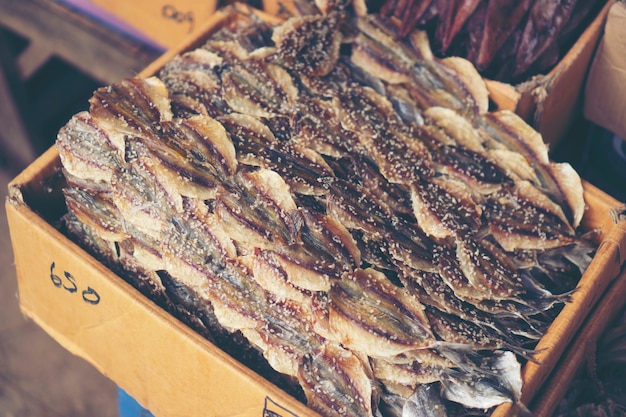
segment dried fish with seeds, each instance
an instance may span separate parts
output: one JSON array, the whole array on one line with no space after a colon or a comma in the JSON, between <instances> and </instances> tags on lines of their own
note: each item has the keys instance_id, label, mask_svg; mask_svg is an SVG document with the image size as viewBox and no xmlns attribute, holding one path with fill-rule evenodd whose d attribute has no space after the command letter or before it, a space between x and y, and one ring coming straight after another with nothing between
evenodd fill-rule
<instances>
[{"instance_id":1,"label":"dried fish with seeds","mask_svg":"<svg viewBox=\"0 0 626 417\"><path fill-rule=\"evenodd\" d=\"M327 343L315 351L304 357L299 371L299 381L305 392L308 404L315 410L324 415L339 415L357 417L374 414L379 394L376 386L372 381L371 369L353 352L333 343Z\"/></svg>"},{"instance_id":2,"label":"dried fish with seeds","mask_svg":"<svg viewBox=\"0 0 626 417\"><path fill-rule=\"evenodd\" d=\"M273 31L272 39L275 43L279 62L287 68L307 75L322 76L326 75L334 68L339 57L339 50L342 39L341 33L338 29L342 16L340 12L335 11L325 15L316 15L291 18Z\"/></svg>"},{"instance_id":3,"label":"dried fish with seeds","mask_svg":"<svg viewBox=\"0 0 626 417\"><path fill-rule=\"evenodd\" d=\"M123 156L124 147L117 147L115 141L111 139L106 128L102 127L88 112L81 112L72 117L70 121L58 132L56 145L65 171L70 175L92 182L109 182L115 170L119 169L120 161Z\"/></svg>"},{"instance_id":4,"label":"dried fish with seeds","mask_svg":"<svg viewBox=\"0 0 626 417\"><path fill-rule=\"evenodd\" d=\"M441 413L476 413L506 401L519 406L520 362L533 359L533 345L541 338L591 259L593 248L577 230L584 207L580 179L568 164L552 164L538 134L516 116L505 112L488 112L486 88L475 69L465 59L435 59L425 32L413 31L400 41L398 28L356 6L359 17L344 3L320 3L322 10L275 25L246 14L226 24L202 46L170 61L155 78L122 81L95 92L89 112L76 115L60 133L57 143L67 181L65 225L70 233L114 270L200 332L239 357L252 355L266 377L276 378L287 392L299 392L310 407L323 415L408 416L426 408ZM438 2L425 9L424 19L437 11Z\"/></svg>"},{"instance_id":5,"label":"dried fish with seeds","mask_svg":"<svg viewBox=\"0 0 626 417\"><path fill-rule=\"evenodd\" d=\"M117 149L124 150L124 137L128 135L133 136L158 135L158 124L162 121L172 120L172 114L167 89L161 80L155 77L145 79L136 78L124 80L110 86L99 88L89 101L90 105L89 112L99 125L107 129L110 139Z\"/></svg>"},{"instance_id":6,"label":"dried fish with seeds","mask_svg":"<svg viewBox=\"0 0 626 417\"><path fill-rule=\"evenodd\" d=\"M396 355L414 349L428 346L435 340L421 304L403 289L395 286L379 270L356 270L351 276L345 276L344 279L332 282L329 292L329 323L331 331L337 342L351 349L373 356L385 356Z\"/></svg>"},{"instance_id":7,"label":"dried fish with seeds","mask_svg":"<svg viewBox=\"0 0 626 417\"><path fill-rule=\"evenodd\" d=\"M81 222L92 230L96 234L105 240L114 241L120 241L127 238L126 226L124 220L116 206L111 199L111 191L89 192L79 188L68 188L64 190L64 197L68 210Z\"/></svg>"}]
</instances>

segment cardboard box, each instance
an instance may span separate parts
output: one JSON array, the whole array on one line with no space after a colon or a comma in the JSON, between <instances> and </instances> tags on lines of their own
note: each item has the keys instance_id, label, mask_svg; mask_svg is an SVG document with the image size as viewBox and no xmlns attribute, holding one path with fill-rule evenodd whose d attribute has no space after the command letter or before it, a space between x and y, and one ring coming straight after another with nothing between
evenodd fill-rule
<instances>
[{"instance_id":1,"label":"cardboard box","mask_svg":"<svg viewBox=\"0 0 626 417\"><path fill-rule=\"evenodd\" d=\"M179 44L185 37L193 35L214 12L217 7L217 0L163 0L159 1L143 0L128 1L124 0L90 0L95 4L112 13L156 42L166 48L171 48Z\"/></svg>"},{"instance_id":2,"label":"cardboard box","mask_svg":"<svg viewBox=\"0 0 626 417\"><path fill-rule=\"evenodd\" d=\"M51 148L10 183L6 208L16 265L21 309L69 351L87 360L145 407L159 417L199 415L253 417L265 415L294 416L313 416L318 415L303 404L243 365L164 311L62 234L55 226L65 210L61 189L63 183L59 158L55 148ZM585 182L585 197L589 207L582 221L586 230L600 228L599 242L603 242L573 296L539 344L538 364L529 362L523 369L523 401L530 401L546 379L578 328L617 273L624 260L618 249L626 247L626 229L616 227L609 213L621 203ZM143 71L140 76L152 75L176 54L200 45L209 34L234 15L219 11L209 20L199 37L164 55ZM511 415L510 407L502 405L494 412L495 417Z\"/></svg>"},{"instance_id":3,"label":"cardboard box","mask_svg":"<svg viewBox=\"0 0 626 417\"><path fill-rule=\"evenodd\" d=\"M558 363L546 384L551 388L538 395L532 406L535 417L549 417L553 415L556 409L565 397L576 375L587 363L588 354L594 354L598 340L608 328L610 324L623 310L626 305L626 270L622 270L618 278L612 283L601 301L594 309ZM623 243L616 254L622 259L626 259L626 247ZM620 227L624 226L623 222Z\"/></svg>"},{"instance_id":4,"label":"cardboard box","mask_svg":"<svg viewBox=\"0 0 626 417\"><path fill-rule=\"evenodd\" d=\"M267 415L266 409L283 416L314 416L305 406L236 361L152 302L61 234L53 225L64 209L60 193L60 162L55 149L50 149L11 183L7 211L18 279L20 306L24 314L31 318L66 349L89 362L156 416L227 416L256 417Z\"/></svg>"},{"instance_id":5,"label":"cardboard box","mask_svg":"<svg viewBox=\"0 0 626 417\"><path fill-rule=\"evenodd\" d=\"M626 5L623 1L612 5L609 11L604 32L591 66L585 89L584 104L584 116L589 120L600 126L605 128L622 138L626 138Z\"/></svg>"}]
</instances>

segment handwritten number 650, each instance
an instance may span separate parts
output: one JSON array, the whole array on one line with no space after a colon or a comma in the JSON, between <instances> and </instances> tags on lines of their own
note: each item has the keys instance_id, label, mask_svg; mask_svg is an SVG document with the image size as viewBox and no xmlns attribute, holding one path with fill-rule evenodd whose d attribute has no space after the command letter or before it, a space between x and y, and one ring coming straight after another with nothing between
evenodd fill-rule
<instances>
[{"instance_id":1,"label":"handwritten number 650","mask_svg":"<svg viewBox=\"0 0 626 417\"><path fill-rule=\"evenodd\" d=\"M50 268L50 278L54 286L58 288L62 288L70 293L76 293L78 290L78 286L75 277L70 273L66 271L63 272L64 279L54 273L55 266L55 262L52 262ZM89 287L81 292L82 298L84 302L94 305L100 303L100 296L92 287Z\"/></svg>"}]
</instances>

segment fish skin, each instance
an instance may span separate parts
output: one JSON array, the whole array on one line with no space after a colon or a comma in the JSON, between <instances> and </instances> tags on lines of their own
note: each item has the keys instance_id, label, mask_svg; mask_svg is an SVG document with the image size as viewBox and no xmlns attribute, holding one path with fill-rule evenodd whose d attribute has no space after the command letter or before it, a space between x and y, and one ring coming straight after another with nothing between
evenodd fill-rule
<instances>
[{"instance_id":1,"label":"fish skin","mask_svg":"<svg viewBox=\"0 0 626 417\"><path fill-rule=\"evenodd\" d=\"M176 57L166 64L159 73L159 77L168 89L172 105L172 112L175 117L186 117L196 114L202 114L217 117L231 111L227 104L222 98L220 92L220 80L217 71L223 60L220 56L205 49L200 48Z\"/></svg>"},{"instance_id":2,"label":"fish skin","mask_svg":"<svg viewBox=\"0 0 626 417\"><path fill-rule=\"evenodd\" d=\"M415 417L427 415L433 417L447 417L448 413L437 386L430 384L425 384L418 387L414 393L407 400L402 409L402 417Z\"/></svg>"},{"instance_id":3,"label":"fish skin","mask_svg":"<svg viewBox=\"0 0 626 417\"><path fill-rule=\"evenodd\" d=\"M341 272L336 263L329 264L328 262L322 261L316 253L311 253L305 250L301 247L286 247L277 248L273 253L273 257L289 277L289 281L299 288L310 291L329 291L331 281L340 277Z\"/></svg>"},{"instance_id":4,"label":"fish skin","mask_svg":"<svg viewBox=\"0 0 626 417\"><path fill-rule=\"evenodd\" d=\"M229 61L222 65L219 72L221 83L221 92L224 99L233 111L259 117L272 117L276 114L290 114L295 107L298 100L298 91L294 85L291 77L287 71L278 65L264 62L263 60L252 57L246 57L245 59Z\"/></svg>"},{"instance_id":5,"label":"fish skin","mask_svg":"<svg viewBox=\"0 0 626 417\"><path fill-rule=\"evenodd\" d=\"M487 409L505 402L509 402L524 408L520 401L522 384L520 366L511 352L503 351L492 357L483 360L489 364L483 368L493 370L501 378L494 378L493 374L476 377L451 368L446 370L442 376L443 396L448 399L458 402L472 408Z\"/></svg>"},{"instance_id":6,"label":"fish skin","mask_svg":"<svg viewBox=\"0 0 626 417\"><path fill-rule=\"evenodd\" d=\"M324 340L311 329L312 324L308 318L308 305L286 300L280 300L268 297L269 302L263 313L263 322L259 327L252 329L243 329L243 333L253 344L258 345L271 366L277 371L297 378L301 362L305 356L319 349L324 344Z\"/></svg>"},{"instance_id":7,"label":"fish skin","mask_svg":"<svg viewBox=\"0 0 626 417\"><path fill-rule=\"evenodd\" d=\"M424 180L411 184L411 195L413 210L419 225L426 234L439 239L457 236L478 230L481 226L481 220L482 208L472 198L465 187L456 186L453 182L442 180L441 176L428 180Z\"/></svg>"},{"instance_id":8,"label":"fish skin","mask_svg":"<svg viewBox=\"0 0 626 417\"><path fill-rule=\"evenodd\" d=\"M115 205L112 200L110 191L98 192L88 192L83 189L73 187L71 188L66 188L63 193L68 210L81 222L92 230L94 234L100 236L103 240L116 241L125 240L128 236L124 219Z\"/></svg>"},{"instance_id":9,"label":"fish skin","mask_svg":"<svg viewBox=\"0 0 626 417\"><path fill-rule=\"evenodd\" d=\"M324 15L315 15L290 18L273 32L272 39L276 45L278 58L282 65L295 71L310 75L323 76L328 74L335 66L338 60L342 37L338 27L342 18L340 11L334 11Z\"/></svg>"},{"instance_id":10,"label":"fish skin","mask_svg":"<svg viewBox=\"0 0 626 417\"><path fill-rule=\"evenodd\" d=\"M161 121L171 120L173 116L170 107L169 95L166 87L161 80L156 77L151 77L146 79L135 78L122 80L117 83L97 89L89 101L89 112L98 124L106 128L115 146L123 150L124 135L136 136L158 135L157 127Z\"/></svg>"},{"instance_id":11,"label":"fish skin","mask_svg":"<svg viewBox=\"0 0 626 417\"><path fill-rule=\"evenodd\" d=\"M367 415L373 415L380 393L375 383L369 365L352 352L336 344L326 343L317 350L305 356L301 363L298 378L307 398L307 404L316 411L324 415L340 415L348 417L361 417ZM351 395L345 395L348 391ZM333 381L329 385L328 381Z\"/></svg>"},{"instance_id":12,"label":"fish skin","mask_svg":"<svg viewBox=\"0 0 626 417\"><path fill-rule=\"evenodd\" d=\"M221 325L228 329L255 328L262 324L262 315L265 307L266 293L254 279L249 278L252 273L250 269L235 259L228 257L227 252L218 238L216 238L207 223L188 215L179 218L173 217L163 230L162 252L168 271L195 291L202 299L211 304Z\"/></svg>"},{"instance_id":13,"label":"fish skin","mask_svg":"<svg viewBox=\"0 0 626 417\"><path fill-rule=\"evenodd\" d=\"M484 216L489 232L500 245L507 251L512 252L519 249L546 249L563 246L573 243L575 233L560 207L547 198L529 183L519 181L513 191L497 193L495 198L489 199L485 204Z\"/></svg>"},{"instance_id":14,"label":"fish skin","mask_svg":"<svg viewBox=\"0 0 626 417\"><path fill-rule=\"evenodd\" d=\"M272 248L272 245L289 245L295 243L297 233L297 224L292 214L297 208L289 192L288 186L280 176L272 170L261 169L250 172L240 172L233 180L234 188L230 190L224 189L217 195L215 210L217 215L225 224L228 230L238 241L251 242L261 248Z\"/></svg>"},{"instance_id":15,"label":"fish skin","mask_svg":"<svg viewBox=\"0 0 626 417\"><path fill-rule=\"evenodd\" d=\"M252 266L253 277L265 290L273 294L277 300L291 300L302 305L312 302L312 291L304 288L295 281L297 274L288 274L274 255L272 251L259 248L255 248L254 252L251 256L253 257Z\"/></svg>"},{"instance_id":16,"label":"fish skin","mask_svg":"<svg viewBox=\"0 0 626 417\"><path fill-rule=\"evenodd\" d=\"M364 148L376 163L384 177L391 183L409 185L423 177L431 175L432 167L430 155L424 145L407 137L403 132L394 129L395 124L401 124L392 106L386 99L368 88L354 88L340 96L341 102L345 117L342 121L344 126L358 134Z\"/></svg>"},{"instance_id":17,"label":"fish skin","mask_svg":"<svg viewBox=\"0 0 626 417\"><path fill-rule=\"evenodd\" d=\"M578 227L586 206L582 197L582 183L579 176L574 174L572 165L554 163L549 160L547 145L543 141L541 135L533 129L517 115L509 111L502 110L485 114L480 120L479 128L484 130L489 138L510 149L520 153L535 169L539 183L535 185L552 198L555 202L561 206L570 222L574 228Z\"/></svg>"},{"instance_id":18,"label":"fish skin","mask_svg":"<svg viewBox=\"0 0 626 417\"><path fill-rule=\"evenodd\" d=\"M470 62L461 58L446 58L441 60L434 58L426 33L418 30L403 35L394 28L373 16L357 20L361 32L354 43L351 61L391 84L403 84L425 111L430 107L446 107L465 114L471 118L487 112L489 102L487 86L478 72Z\"/></svg>"},{"instance_id":19,"label":"fish skin","mask_svg":"<svg viewBox=\"0 0 626 417\"><path fill-rule=\"evenodd\" d=\"M322 195L327 192L326 183L331 180L334 175L333 171L319 153L313 150L287 142L276 142L259 151L258 157L263 166L272 170L283 177L293 193L309 195Z\"/></svg>"},{"instance_id":20,"label":"fish skin","mask_svg":"<svg viewBox=\"0 0 626 417\"><path fill-rule=\"evenodd\" d=\"M302 100L302 107L307 110L295 116L293 136L291 140L298 144L311 149L322 155L338 158L357 152L362 148L357 135L343 126L341 120L340 107L337 99L332 99L328 101L315 97L308 97L304 96Z\"/></svg>"},{"instance_id":21,"label":"fish skin","mask_svg":"<svg viewBox=\"0 0 626 417\"><path fill-rule=\"evenodd\" d=\"M398 394L402 395L402 393L397 391L397 384L401 386L405 398L410 396L420 384L429 384L439 381L439 375L442 370L448 367L455 367L454 363L430 349L416 349L399 355L383 358L370 358L374 375L382 380L388 390L394 391ZM408 395L406 395L406 389L410 390Z\"/></svg>"},{"instance_id":22,"label":"fish skin","mask_svg":"<svg viewBox=\"0 0 626 417\"><path fill-rule=\"evenodd\" d=\"M120 161L123 155L124 147L111 138L108 133L88 112L84 111L73 116L59 131L55 145L60 157L65 171L73 176L87 181L109 183L114 171L120 168Z\"/></svg>"},{"instance_id":23,"label":"fish skin","mask_svg":"<svg viewBox=\"0 0 626 417\"><path fill-rule=\"evenodd\" d=\"M524 340L518 344L515 339L510 337L510 333L516 331L513 323L500 321L497 316L486 312L475 306L471 301L458 297L450 286L444 281L439 273L409 270L400 274L399 278L407 290L415 295L423 305L432 307L443 312L447 315L473 324L479 327L484 335L491 338L499 347L506 346L510 349L528 356L532 353L523 345ZM521 329L517 333L522 333Z\"/></svg>"},{"instance_id":24,"label":"fish skin","mask_svg":"<svg viewBox=\"0 0 626 417\"><path fill-rule=\"evenodd\" d=\"M335 340L344 346L371 356L386 356L399 354L417 348L429 346L434 339L421 304L403 289L395 286L380 272L372 269L358 270L340 280L331 282L329 293L329 325Z\"/></svg>"},{"instance_id":25,"label":"fish skin","mask_svg":"<svg viewBox=\"0 0 626 417\"><path fill-rule=\"evenodd\" d=\"M499 300L518 297L524 290L521 279L514 266L504 252L495 245L483 239L479 240L467 238L462 240L457 240L457 248L456 253L461 270L474 289L480 293L483 298Z\"/></svg>"},{"instance_id":26,"label":"fish skin","mask_svg":"<svg viewBox=\"0 0 626 417\"><path fill-rule=\"evenodd\" d=\"M303 244L311 253L319 254L321 259L326 259L329 264L336 264L339 271L351 271L357 269L361 264L361 256L357 245L352 236L344 225L331 216L318 214L314 212L301 208L299 212L303 220L303 227L300 229L301 233L300 237Z\"/></svg>"},{"instance_id":27,"label":"fish skin","mask_svg":"<svg viewBox=\"0 0 626 417\"><path fill-rule=\"evenodd\" d=\"M152 159L159 162L154 167L155 173L162 181L170 183L182 196L209 199L215 198L217 191L224 183L228 183L229 171L237 168L235 164L226 162L228 156L219 154L219 146L227 148L233 146L225 138L224 132L200 132L194 128L191 122L184 123L176 121L169 123L163 123L162 128L167 138L165 141L152 141L146 143L146 148ZM223 144L219 144L218 139L221 135ZM210 141L207 135L212 136ZM192 116L198 118L205 116Z\"/></svg>"},{"instance_id":28,"label":"fish skin","mask_svg":"<svg viewBox=\"0 0 626 417\"><path fill-rule=\"evenodd\" d=\"M449 314L431 306L426 306L425 311L432 329L434 333L442 339L449 343L456 343L468 346L472 349L477 350L488 350L501 348L505 347L505 343L479 326L469 321L464 320L453 314Z\"/></svg>"},{"instance_id":29,"label":"fish skin","mask_svg":"<svg viewBox=\"0 0 626 417\"><path fill-rule=\"evenodd\" d=\"M138 140L128 141L127 155L126 159L130 162L126 168L116 172L111 181L112 200L126 221L156 238L160 236L165 224L172 214L182 212L182 198L173 185L161 176L159 176L154 166L156 162L151 160L147 148L144 143Z\"/></svg>"}]
</instances>

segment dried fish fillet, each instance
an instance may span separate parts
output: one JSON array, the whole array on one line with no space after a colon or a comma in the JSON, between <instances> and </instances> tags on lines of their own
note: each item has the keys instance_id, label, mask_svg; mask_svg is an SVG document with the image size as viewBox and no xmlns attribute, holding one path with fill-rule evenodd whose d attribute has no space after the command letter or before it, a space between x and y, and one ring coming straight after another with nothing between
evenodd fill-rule
<instances>
[{"instance_id":1,"label":"dried fish fillet","mask_svg":"<svg viewBox=\"0 0 626 417\"><path fill-rule=\"evenodd\" d=\"M424 32L413 32L399 42L397 29L378 17L360 13L355 27L344 3L319 3L324 10L274 25L244 15L227 24L200 47L170 61L155 78L125 80L95 92L89 111L75 115L59 133L57 144L66 175L67 229L104 262L156 297L223 348L255 351L267 374L279 375L284 388L301 392L308 405L322 415L405 416L434 406L443 416L448 408L488 408L504 402L519 403L520 362L533 359L533 345L542 337L559 306L566 302L594 250L577 231L584 207L579 178L569 165L552 163L538 134L512 113L488 111L485 86L469 62L457 59L435 60ZM426 15L440 2L429 2Z\"/></svg>"}]
</instances>

